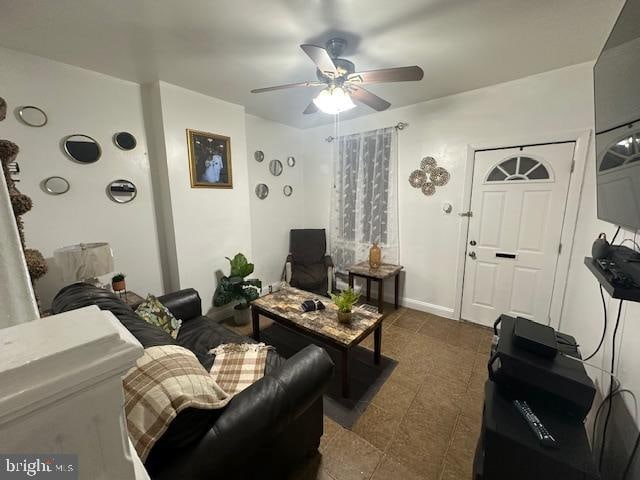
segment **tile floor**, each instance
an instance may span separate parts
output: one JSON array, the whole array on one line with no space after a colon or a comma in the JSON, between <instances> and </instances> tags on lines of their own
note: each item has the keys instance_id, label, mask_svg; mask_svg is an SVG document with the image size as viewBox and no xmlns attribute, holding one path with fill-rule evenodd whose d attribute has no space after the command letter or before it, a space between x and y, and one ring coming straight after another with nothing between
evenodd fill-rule
<instances>
[{"instance_id":1,"label":"tile floor","mask_svg":"<svg viewBox=\"0 0 640 480\"><path fill-rule=\"evenodd\" d=\"M464 322L458 322L402 307L394 312L392 307L387 307L390 313L383 325L382 353L399 361L398 365L350 432L325 416L325 428L318 454L291 474L290 480L353 480L358 479L389 480L470 480L472 476L472 463L480 427L486 367L492 335L491 330ZM372 350L372 336L362 343Z\"/></svg>"}]
</instances>

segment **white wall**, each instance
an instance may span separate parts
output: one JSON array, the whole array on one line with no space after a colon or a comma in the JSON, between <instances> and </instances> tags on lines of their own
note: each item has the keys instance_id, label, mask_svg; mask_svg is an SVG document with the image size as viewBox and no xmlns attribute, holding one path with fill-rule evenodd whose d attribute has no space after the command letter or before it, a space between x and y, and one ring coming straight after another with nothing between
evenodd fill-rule
<instances>
[{"instance_id":1,"label":"white wall","mask_svg":"<svg viewBox=\"0 0 640 480\"><path fill-rule=\"evenodd\" d=\"M159 138L164 142L167 181L162 184L156 183L156 199L168 193L170 197L171 221L175 243L178 280L171 283L182 288L193 287L200 293L205 313L211 306L216 283L216 275L220 273L229 274L229 265L226 256L232 257L240 251L251 258L252 250L250 203L245 126L245 112L243 107L162 82L158 82L155 101L160 103L162 121L156 124L162 128L162 132L153 132L154 138ZM233 189L204 188L191 188L190 181L186 129L200 130L230 137L233 181ZM160 155L156 161L165 161Z\"/></svg>"},{"instance_id":2,"label":"white wall","mask_svg":"<svg viewBox=\"0 0 640 480\"><path fill-rule=\"evenodd\" d=\"M300 130L247 114L246 122L247 130L247 144L249 168L249 193L251 200L252 238L253 254L252 260L256 266L256 277L261 279L264 287L280 280L286 257L289 251L289 231L294 228L302 228L304 224L304 204L305 196L302 178L306 158L303 140ZM269 172L269 162L273 159L279 159L283 165L283 173L276 177ZM269 196L261 201L255 194L255 186L259 183L265 183L269 188ZM256 150L264 151L265 159L260 163L255 161L253 156ZM289 184L293 189L292 195L288 197L284 196L282 188ZM296 162L294 167L289 167L286 160L288 156L293 156Z\"/></svg>"},{"instance_id":3,"label":"white wall","mask_svg":"<svg viewBox=\"0 0 640 480\"><path fill-rule=\"evenodd\" d=\"M603 308L597 281L584 264L584 257L591 256L592 243L600 232L605 232L610 241L617 227L597 219L596 208L596 192L595 157L593 163L587 168L574 244L560 329L575 336L580 344L583 353L588 356L595 350L600 340L603 328ZM637 320L640 316L640 304L632 302L624 302L617 338L615 374L625 388L632 390L636 395L640 394L640 324ZM607 371L611 370L612 337L619 303L605 292L608 315L608 325L606 338L602 350L589 362ZM609 375L596 369L589 367L590 374L596 379L601 391L606 391L609 383ZM616 245L626 238L633 239L635 233L622 230L616 240ZM628 396L624 396L631 414L636 411L636 407ZM627 241L626 246L633 248Z\"/></svg>"},{"instance_id":4,"label":"white wall","mask_svg":"<svg viewBox=\"0 0 640 480\"><path fill-rule=\"evenodd\" d=\"M399 184L400 259L407 270L402 295L408 306L452 317L456 301L456 274L459 263L465 260L457 253L462 219L456 214L464 210L463 191L468 146L511 146L546 137L556 138L566 133L593 128L591 64L582 64L481 89L370 115L340 124L339 134L345 134L390 126L400 121L409 123L409 127L398 134ZM312 129L305 132L307 149L304 176L304 189L307 196L305 214L308 227L329 227L329 199L333 143L324 142L324 137L335 134L332 126ZM408 175L419 166L421 158L428 155L432 156L451 173L451 181L430 199L408 184ZM441 211L443 202L453 203L453 212L448 216Z\"/></svg>"},{"instance_id":5,"label":"white wall","mask_svg":"<svg viewBox=\"0 0 640 480\"><path fill-rule=\"evenodd\" d=\"M148 292L157 294L163 291L148 158L139 85L75 67L6 49L0 47L0 95L8 102L8 116L0 125L0 138L10 139L22 149L17 158L22 171L18 188L33 199L34 208L24 216L27 247L38 249L49 259L56 248L81 242L108 241L114 251L116 271L126 272L128 288L144 295ZM74 133L86 134L96 139L102 146L102 157L95 164L81 165L68 159L61 148L63 137ZM112 181L121 178L133 181L139 190L136 199L128 204L116 204L107 197L106 186ZM37 288L42 306L46 308L55 294L64 285L51 260L50 272L38 282ZM45 110L49 118L48 124L40 128L26 126L17 120L14 110L23 105L35 105ZM65 177L71 184L70 192L59 196L48 195L39 187L42 180L53 175ZM137 138L138 144L134 150L125 153L113 144L112 137L118 131L129 131Z\"/></svg>"}]
</instances>

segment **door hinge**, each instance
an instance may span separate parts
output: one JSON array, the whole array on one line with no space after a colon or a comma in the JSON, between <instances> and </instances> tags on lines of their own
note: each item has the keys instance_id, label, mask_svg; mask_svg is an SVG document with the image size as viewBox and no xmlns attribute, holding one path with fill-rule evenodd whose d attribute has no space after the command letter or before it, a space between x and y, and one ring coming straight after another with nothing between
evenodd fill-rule
<instances>
[{"instance_id":1,"label":"door hinge","mask_svg":"<svg viewBox=\"0 0 640 480\"><path fill-rule=\"evenodd\" d=\"M570 169L570 173L573 173L575 169L575 160L572 160Z\"/></svg>"},{"instance_id":2,"label":"door hinge","mask_svg":"<svg viewBox=\"0 0 640 480\"><path fill-rule=\"evenodd\" d=\"M562 251L562 243L559 243L558 250L558 255L560 255Z\"/></svg>"},{"instance_id":3,"label":"door hinge","mask_svg":"<svg viewBox=\"0 0 640 480\"><path fill-rule=\"evenodd\" d=\"M464 217L473 217L473 212L471 211L466 211L468 212L463 212L459 213L459 216Z\"/></svg>"}]
</instances>

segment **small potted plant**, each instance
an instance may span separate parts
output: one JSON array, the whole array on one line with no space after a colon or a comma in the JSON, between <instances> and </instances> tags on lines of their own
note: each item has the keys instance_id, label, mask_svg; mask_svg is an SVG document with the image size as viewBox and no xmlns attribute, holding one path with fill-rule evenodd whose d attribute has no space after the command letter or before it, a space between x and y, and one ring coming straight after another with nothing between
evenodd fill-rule
<instances>
[{"instance_id":1,"label":"small potted plant","mask_svg":"<svg viewBox=\"0 0 640 480\"><path fill-rule=\"evenodd\" d=\"M338 309L338 321L341 323L347 323L351 321L352 317L352 307L358 302L360 295L352 290L350 287L337 295L331 293L331 298L337 307Z\"/></svg>"},{"instance_id":2,"label":"small potted plant","mask_svg":"<svg viewBox=\"0 0 640 480\"><path fill-rule=\"evenodd\" d=\"M122 273L115 274L112 278L111 282L113 291L116 292L122 291L126 290L126 286L125 279L126 275Z\"/></svg>"},{"instance_id":3,"label":"small potted plant","mask_svg":"<svg viewBox=\"0 0 640 480\"><path fill-rule=\"evenodd\" d=\"M243 254L239 253L232 259L225 257L229 260L231 269L229 276L225 276L221 278L214 294L214 306L219 307L235 302L234 309L234 322L238 325L244 325L248 324L251 318L249 308L250 302L258 298L262 285L260 280L256 279L244 279L254 272L254 264L248 262L246 258Z\"/></svg>"}]
</instances>

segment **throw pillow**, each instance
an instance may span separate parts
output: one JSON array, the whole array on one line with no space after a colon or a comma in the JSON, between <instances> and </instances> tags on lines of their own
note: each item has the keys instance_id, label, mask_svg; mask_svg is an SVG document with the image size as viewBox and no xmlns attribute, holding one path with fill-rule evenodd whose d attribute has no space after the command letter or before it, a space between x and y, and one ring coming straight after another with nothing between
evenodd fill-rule
<instances>
[{"instance_id":1,"label":"throw pillow","mask_svg":"<svg viewBox=\"0 0 640 480\"><path fill-rule=\"evenodd\" d=\"M154 296L149 294L146 299L137 307L135 311L142 319L151 324L159 327L168 333L175 339L182 322L182 321L178 319Z\"/></svg>"},{"instance_id":2,"label":"throw pillow","mask_svg":"<svg viewBox=\"0 0 640 480\"><path fill-rule=\"evenodd\" d=\"M145 349L143 355L126 375L123 381L125 400L125 410L129 435L140 458L144 462L155 443L159 440L179 413L188 408L205 410L220 409L232 398L218 386L191 351L176 345L163 345Z\"/></svg>"}]
</instances>

